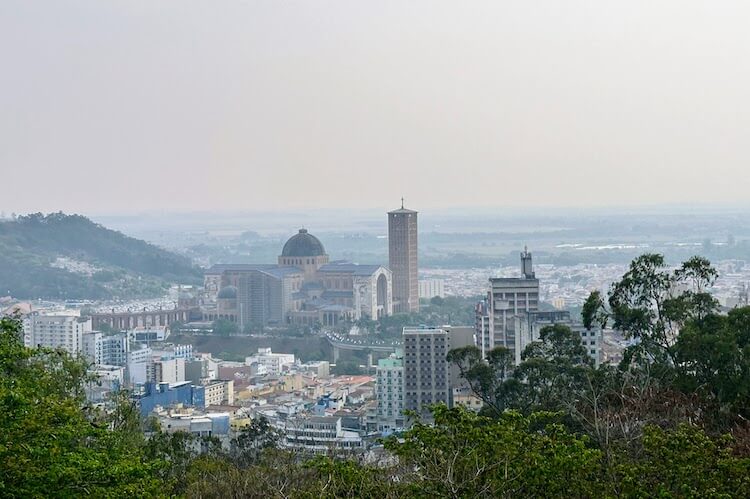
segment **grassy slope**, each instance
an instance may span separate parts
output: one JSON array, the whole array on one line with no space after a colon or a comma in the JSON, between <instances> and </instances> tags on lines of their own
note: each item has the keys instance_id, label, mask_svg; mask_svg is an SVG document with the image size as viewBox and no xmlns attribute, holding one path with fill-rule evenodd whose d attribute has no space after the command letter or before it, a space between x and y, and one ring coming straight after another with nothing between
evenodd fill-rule
<instances>
[{"instance_id":1,"label":"grassy slope","mask_svg":"<svg viewBox=\"0 0 750 499\"><path fill-rule=\"evenodd\" d=\"M174 254L142 241L127 236L94 223L82 216L58 213L47 215L37 214L20 217L16 220L0 223L0 295L9 291L11 295L21 298L104 298L114 296L146 296L159 293L167 282L195 283L200 281L200 273L187 258ZM93 278L49 266L58 256L86 262L109 271Z\"/></svg>"}]
</instances>

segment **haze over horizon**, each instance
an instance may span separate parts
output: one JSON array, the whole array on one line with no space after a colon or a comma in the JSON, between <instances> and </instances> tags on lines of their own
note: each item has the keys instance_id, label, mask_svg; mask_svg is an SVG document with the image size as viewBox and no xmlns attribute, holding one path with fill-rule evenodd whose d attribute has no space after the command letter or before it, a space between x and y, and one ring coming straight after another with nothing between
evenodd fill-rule
<instances>
[{"instance_id":1,"label":"haze over horizon","mask_svg":"<svg viewBox=\"0 0 750 499\"><path fill-rule=\"evenodd\" d=\"M62 211L88 214L248 210L253 211L393 208L404 195L408 205L423 210L459 206L570 207L747 203L750 153L746 144L750 106L750 33L746 28L750 5L744 2L536 2L532 3L374 2L240 2L226 3L61 0L53 3L7 0L0 5L0 57L5 63L0 89L0 175L15 188L4 190L0 211Z\"/></svg>"}]
</instances>

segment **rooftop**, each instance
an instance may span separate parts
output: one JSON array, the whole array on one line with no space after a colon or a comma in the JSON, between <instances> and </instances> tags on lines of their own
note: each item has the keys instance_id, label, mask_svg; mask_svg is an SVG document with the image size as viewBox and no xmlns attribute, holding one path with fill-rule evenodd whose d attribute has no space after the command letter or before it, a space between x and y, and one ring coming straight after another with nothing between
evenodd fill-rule
<instances>
[{"instance_id":1,"label":"rooftop","mask_svg":"<svg viewBox=\"0 0 750 499\"><path fill-rule=\"evenodd\" d=\"M404 205L404 198L401 198L401 207L398 209L391 211L388 212L388 214L417 214L417 211L410 210L405 208Z\"/></svg>"},{"instance_id":2,"label":"rooftop","mask_svg":"<svg viewBox=\"0 0 750 499\"><path fill-rule=\"evenodd\" d=\"M286 257L302 257L321 256L326 254L323 246L319 239L311 234L305 229L300 229L298 233L290 238L284 245L281 256Z\"/></svg>"},{"instance_id":3,"label":"rooftop","mask_svg":"<svg viewBox=\"0 0 750 499\"><path fill-rule=\"evenodd\" d=\"M332 263L326 264L320 267L319 272L327 273L326 272L334 273L338 272L343 273L351 273L357 276L370 276L382 267L379 265L363 265L347 262L334 262Z\"/></svg>"},{"instance_id":4,"label":"rooftop","mask_svg":"<svg viewBox=\"0 0 750 499\"><path fill-rule=\"evenodd\" d=\"M220 274L226 271L233 272L245 272L258 271L274 277L280 278L292 274L301 274L302 272L299 268L291 266L281 266L273 264L215 264L204 273L209 274Z\"/></svg>"}]
</instances>

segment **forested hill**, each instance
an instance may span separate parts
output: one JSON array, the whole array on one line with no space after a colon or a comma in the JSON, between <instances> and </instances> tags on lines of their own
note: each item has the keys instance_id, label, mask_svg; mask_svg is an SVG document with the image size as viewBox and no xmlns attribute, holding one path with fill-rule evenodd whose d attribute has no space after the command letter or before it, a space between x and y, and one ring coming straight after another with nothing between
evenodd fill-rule
<instances>
[{"instance_id":1,"label":"forested hill","mask_svg":"<svg viewBox=\"0 0 750 499\"><path fill-rule=\"evenodd\" d=\"M0 221L0 296L7 294L24 299L46 298L59 299L97 299L115 297L121 298L155 296L161 294L169 283L196 283L200 281L200 271L185 257L166 251L148 243L109 229L93 222L84 216L55 213L47 215L38 213L19 217L13 220Z\"/></svg>"}]
</instances>

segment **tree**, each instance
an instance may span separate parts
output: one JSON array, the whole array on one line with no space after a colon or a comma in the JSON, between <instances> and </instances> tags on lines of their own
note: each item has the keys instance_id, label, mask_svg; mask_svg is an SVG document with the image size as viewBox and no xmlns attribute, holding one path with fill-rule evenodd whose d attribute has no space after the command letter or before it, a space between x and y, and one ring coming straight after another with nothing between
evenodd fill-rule
<instances>
[{"instance_id":1,"label":"tree","mask_svg":"<svg viewBox=\"0 0 750 499\"><path fill-rule=\"evenodd\" d=\"M245 468L238 467L228 460L199 458L194 462L188 475L186 497L202 498L248 497L253 498L319 498L332 499L347 497L384 498L409 497L402 492L402 487L395 481L390 469L365 465L354 459L337 459L327 456L319 456L306 462L293 452L269 448L261 452L253 464Z\"/></svg>"},{"instance_id":2,"label":"tree","mask_svg":"<svg viewBox=\"0 0 750 499\"><path fill-rule=\"evenodd\" d=\"M488 353L486 359L482 359L480 350L474 346L468 346L449 351L446 358L459 368L460 377L466 380L474 394L482 400L485 405L484 411L498 416L510 408L517 408L519 395L523 388L513 375L514 363L512 352L504 347L496 347Z\"/></svg>"},{"instance_id":3,"label":"tree","mask_svg":"<svg viewBox=\"0 0 750 499\"><path fill-rule=\"evenodd\" d=\"M438 306L439 307L444 305L444 299L438 296L433 296L429 301L430 305Z\"/></svg>"},{"instance_id":4,"label":"tree","mask_svg":"<svg viewBox=\"0 0 750 499\"><path fill-rule=\"evenodd\" d=\"M122 406L112 414L103 414L85 404L84 383L87 378L85 363L59 350L24 348L20 338L20 323L17 319L1 318L0 323L0 470L0 495L26 497L91 495L96 497L157 496L164 492L157 473L166 464L162 461L144 459L142 433L133 430L133 412Z\"/></svg>"},{"instance_id":5,"label":"tree","mask_svg":"<svg viewBox=\"0 0 750 499\"><path fill-rule=\"evenodd\" d=\"M680 369L675 384L682 392L699 394L710 404L714 406L714 410L705 413L712 416L713 423L725 428L735 420L750 420L750 306L731 310L726 316L712 315L686 323L679 336L675 345L676 357Z\"/></svg>"},{"instance_id":6,"label":"tree","mask_svg":"<svg viewBox=\"0 0 750 499\"><path fill-rule=\"evenodd\" d=\"M280 436L263 415L254 419L246 426L242 428L237 436L231 441L231 455L235 464L240 467L246 467L258 461L263 451L267 449L276 447Z\"/></svg>"},{"instance_id":7,"label":"tree","mask_svg":"<svg viewBox=\"0 0 750 499\"><path fill-rule=\"evenodd\" d=\"M629 269L620 281L613 284L608 296L608 309L600 292L592 292L583 306L583 319L586 327L590 328L597 323L603 327L611 323L612 327L625 333L627 337L638 341L637 345L631 347L625 361L652 362L658 364L668 370L676 362L675 342L680 328L689 320L702 318L715 311L719 304L705 291L715 280L718 274L706 258L694 257L683 263L681 267L673 271L669 271L662 255L654 254L644 254L631 262Z\"/></svg>"},{"instance_id":8,"label":"tree","mask_svg":"<svg viewBox=\"0 0 750 499\"><path fill-rule=\"evenodd\" d=\"M692 257L675 270L668 271L661 255L644 255L635 260L621 280L612 285L606 306L600 293L592 292L584 307L584 319L587 326L610 323L639 343L626 351L625 361L613 378L628 379L629 387L646 386L637 397L640 414L633 418L639 423L629 428L642 428L657 415L644 412L650 408L675 417L670 422L673 426L681 421L697 421L717 431L730 430L736 422L747 421L750 414L750 308L734 309L727 316L717 315L718 303L707 291L719 274L704 257ZM618 389L609 400L623 399L635 395L631 387L627 397ZM617 403L616 408L619 414L626 413L624 405ZM643 400L642 394L649 394L650 401Z\"/></svg>"},{"instance_id":9,"label":"tree","mask_svg":"<svg viewBox=\"0 0 750 499\"><path fill-rule=\"evenodd\" d=\"M597 479L600 455L599 451L587 447L586 439L573 436L560 425L555 423L551 414L542 413L527 417L512 411L503 413L497 420L477 415L463 408L448 409L444 405L433 408L434 426L417 422L403 437L402 441L393 437L386 442L386 447L397 456L407 471L405 476L398 479L406 485L405 496L415 497L592 497L598 494Z\"/></svg>"},{"instance_id":10,"label":"tree","mask_svg":"<svg viewBox=\"0 0 750 499\"><path fill-rule=\"evenodd\" d=\"M625 461L616 467L615 489L624 497L750 497L750 459L732 456L731 439L725 437L716 442L694 426L681 425L673 431L666 431L654 426L648 427L642 440L644 454L634 459Z\"/></svg>"},{"instance_id":11,"label":"tree","mask_svg":"<svg viewBox=\"0 0 750 499\"><path fill-rule=\"evenodd\" d=\"M212 324L212 328L213 334L226 337L236 334L239 330L237 324L228 320L224 319L216 319Z\"/></svg>"},{"instance_id":12,"label":"tree","mask_svg":"<svg viewBox=\"0 0 750 499\"><path fill-rule=\"evenodd\" d=\"M551 411L568 410L570 404L578 399L580 392L585 390L586 376L593 368L593 363L581 341L580 336L565 325L555 325L543 328L540 333L540 340L527 346L522 355L522 362L515 367L512 352L502 347L495 348L489 352L486 359L482 359L479 348L471 346L453 350L448 353L447 360L457 365L461 376L466 380L474 393L482 399L488 409L498 415L509 409L515 409L527 414L536 411Z\"/></svg>"},{"instance_id":13,"label":"tree","mask_svg":"<svg viewBox=\"0 0 750 499\"><path fill-rule=\"evenodd\" d=\"M353 361L338 361L331 369L332 374L339 375L359 375L364 374L360 366L357 362Z\"/></svg>"},{"instance_id":14,"label":"tree","mask_svg":"<svg viewBox=\"0 0 750 499\"><path fill-rule=\"evenodd\" d=\"M363 317L356 321L355 320L355 325L362 331L375 332L378 324L378 322L368 317Z\"/></svg>"},{"instance_id":15,"label":"tree","mask_svg":"<svg viewBox=\"0 0 750 499\"><path fill-rule=\"evenodd\" d=\"M586 376L594 369L594 363L581 341L580 335L564 325L545 326L540 332L540 340L529 344L522 354L522 363L513 371L513 376L522 386L519 409L527 413L533 411L564 411L570 414L570 405L578 400L586 388Z\"/></svg>"}]
</instances>

